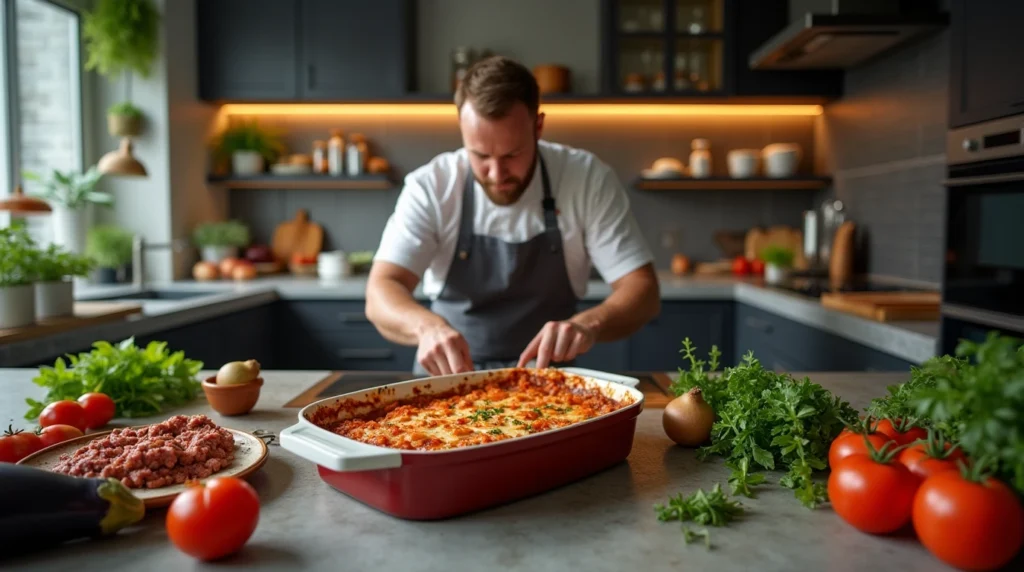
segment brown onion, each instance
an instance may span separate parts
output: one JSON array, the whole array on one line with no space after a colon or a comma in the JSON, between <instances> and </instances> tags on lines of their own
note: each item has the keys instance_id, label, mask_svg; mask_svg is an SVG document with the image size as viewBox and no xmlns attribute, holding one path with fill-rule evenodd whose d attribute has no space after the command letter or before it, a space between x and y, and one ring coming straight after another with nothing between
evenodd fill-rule
<instances>
[{"instance_id":1,"label":"brown onion","mask_svg":"<svg viewBox=\"0 0 1024 572\"><path fill-rule=\"evenodd\" d=\"M223 365L218 372L216 378L216 383L220 385L234 385L247 383L254 380L259 376L260 370L260 364L255 360L251 359L244 362L238 361L229 362Z\"/></svg>"},{"instance_id":2,"label":"brown onion","mask_svg":"<svg viewBox=\"0 0 1024 572\"><path fill-rule=\"evenodd\" d=\"M689 447L697 447L709 440L714 419L714 412L712 408L703 398L699 387L694 387L686 393L672 400L665 408L663 415L663 427L666 434L677 444Z\"/></svg>"}]
</instances>

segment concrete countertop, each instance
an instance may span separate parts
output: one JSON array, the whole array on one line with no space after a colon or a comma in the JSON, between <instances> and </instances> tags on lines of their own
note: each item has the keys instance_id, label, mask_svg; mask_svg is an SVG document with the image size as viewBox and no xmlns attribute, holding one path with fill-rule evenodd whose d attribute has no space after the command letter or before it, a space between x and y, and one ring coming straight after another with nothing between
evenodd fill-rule
<instances>
[{"instance_id":1,"label":"concrete countertop","mask_svg":"<svg viewBox=\"0 0 1024 572\"><path fill-rule=\"evenodd\" d=\"M738 301L795 321L839 336L914 363L920 363L935 355L939 330L938 321L902 322L877 322L823 307L817 299L781 289L766 287L761 281L728 277L678 277L668 273L660 273L659 278L662 299L668 301ZM365 299L366 277L360 276L333 281L299 277L283 276L262 278L249 282L218 281L214 282L179 281L150 285L151 289L174 292L196 292L204 295L182 300L144 301L144 315L166 314L188 308L194 316L223 309L218 301L238 298L251 300L273 293L277 298L289 300L344 300L359 301ZM108 287L95 286L81 289L78 296L81 300L109 297L131 292L131 287L118 286ZM591 281L585 301L601 301L611 293L610 287L603 281ZM423 293L417 290L417 298L425 300Z\"/></svg>"},{"instance_id":2,"label":"concrete countertop","mask_svg":"<svg viewBox=\"0 0 1024 572\"><path fill-rule=\"evenodd\" d=\"M631 454L625 462L593 476L546 493L489 510L438 522L408 522L380 513L332 489L318 478L314 465L272 444L267 464L249 479L260 494L262 506L258 528L242 552L217 565L200 565L174 548L166 538L163 509L152 510L141 523L112 537L70 544L3 564L6 570L186 570L228 565L263 570L332 569L363 570L560 570L748 570L771 571L812 570L893 570L931 572L949 570L910 536L881 537L863 534L842 522L827 506L811 511L801 506L789 490L774 484L760 488L758 499L739 498L749 514L726 528L710 527L713 549L708 552L702 543L684 545L679 523L659 523L652 508L672 495L721 484L726 491L728 472L720 460L697 462L694 451L675 446L663 434L660 409L646 409L640 417ZM242 430L282 430L296 421L297 409L282 409L282 405L330 373L323 371L287 372L267 371L260 401L248 416L224 418L211 411L202 395L192 404L157 417L131 420L132 424L158 422L174 414L208 413L215 422ZM872 397L883 395L887 385L903 380L902 374L860 373L809 373L811 378L862 409ZM24 397L41 397L44 391L30 382L36 370L0 368L0 422L26 427Z\"/></svg>"}]
</instances>

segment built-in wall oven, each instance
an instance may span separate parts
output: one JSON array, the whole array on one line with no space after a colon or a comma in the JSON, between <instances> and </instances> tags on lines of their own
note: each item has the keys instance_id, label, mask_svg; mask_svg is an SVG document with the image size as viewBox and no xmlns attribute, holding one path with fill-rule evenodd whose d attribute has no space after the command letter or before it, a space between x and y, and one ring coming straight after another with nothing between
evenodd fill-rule
<instances>
[{"instance_id":1,"label":"built-in wall oven","mask_svg":"<svg viewBox=\"0 0 1024 572\"><path fill-rule=\"evenodd\" d=\"M940 354L952 353L960 339L982 340L989 330L1024 338L1024 114L950 130L947 142L947 218Z\"/></svg>"}]
</instances>

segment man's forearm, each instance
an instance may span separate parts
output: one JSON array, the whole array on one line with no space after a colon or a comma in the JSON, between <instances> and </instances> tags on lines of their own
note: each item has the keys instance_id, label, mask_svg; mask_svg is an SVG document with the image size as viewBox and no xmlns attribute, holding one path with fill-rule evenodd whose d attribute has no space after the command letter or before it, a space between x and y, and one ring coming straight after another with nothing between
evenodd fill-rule
<instances>
[{"instance_id":1,"label":"man's forearm","mask_svg":"<svg viewBox=\"0 0 1024 572\"><path fill-rule=\"evenodd\" d=\"M395 280L382 279L375 282L373 289L367 289L366 311L368 319L374 324L385 338L392 342L413 347L419 343L420 332L429 327L444 324L444 319L425 308L415 300L404 285Z\"/></svg>"},{"instance_id":2,"label":"man's forearm","mask_svg":"<svg viewBox=\"0 0 1024 572\"><path fill-rule=\"evenodd\" d=\"M574 316L571 321L595 330L598 342L613 341L627 337L639 330L660 312L660 298L659 287L654 271L646 271L634 278L629 278L606 299L600 304Z\"/></svg>"}]
</instances>

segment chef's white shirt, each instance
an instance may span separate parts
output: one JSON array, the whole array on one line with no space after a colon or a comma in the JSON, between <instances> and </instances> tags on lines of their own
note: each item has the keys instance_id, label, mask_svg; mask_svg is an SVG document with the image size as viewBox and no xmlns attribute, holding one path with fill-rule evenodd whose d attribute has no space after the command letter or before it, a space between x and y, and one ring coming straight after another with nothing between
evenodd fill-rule
<instances>
[{"instance_id":1,"label":"chef's white shirt","mask_svg":"<svg viewBox=\"0 0 1024 572\"><path fill-rule=\"evenodd\" d=\"M579 298L586 294L591 264L609 284L653 260L652 254L629 207L628 195L612 169L590 152L541 140L539 146L547 167L563 240L566 267L573 289ZM466 149L439 154L428 163L407 175L394 211L386 225L374 259L393 263L407 269L422 279L423 293L433 300L441 292L452 261L458 238L465 178L472 175ZM506 206L497 205L490 201L480 184L475 182L474 232L514 243L526 241L544 231L542 174L538 165L526 190L516 203Z\"/></svg>"}]
</instances>

